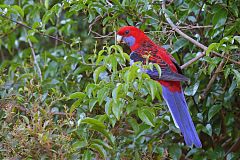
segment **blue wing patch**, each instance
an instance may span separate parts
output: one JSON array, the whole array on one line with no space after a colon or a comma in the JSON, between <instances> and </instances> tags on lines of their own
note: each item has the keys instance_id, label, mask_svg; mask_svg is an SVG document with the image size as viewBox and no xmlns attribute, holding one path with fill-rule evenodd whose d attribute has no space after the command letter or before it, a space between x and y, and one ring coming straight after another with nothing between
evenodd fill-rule
<instances>
[{"instance_id":1,"label":"blue wing patch","mask_svg":"<svg viewBox=\"0 0 240 160\"><path fill-rule=\"evenodd\" d=\"M145 70L145 71L152 79L156 80L173 81L189 81L189 79L183 75L178 73L173 72L168 65L168 64L161 60L160 59L160 64L158 64L161 68L161 76L159 79L159 73L158 71L154 66L153 70ZM136 52L132 52L130 55L130 59L135 62L140 61L144 63L146 62L146 59L142 57L138 54ZM157 63L155 62L154 62L152 63Z\"/></svg>"}]
</instances>

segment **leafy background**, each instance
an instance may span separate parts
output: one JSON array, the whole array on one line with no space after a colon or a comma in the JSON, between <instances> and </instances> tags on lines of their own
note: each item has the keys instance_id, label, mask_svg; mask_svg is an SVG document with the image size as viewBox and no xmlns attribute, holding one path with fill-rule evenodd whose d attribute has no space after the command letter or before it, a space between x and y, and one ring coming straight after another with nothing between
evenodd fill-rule
<instances>
[{"instance_id":1,"label":"leafy background","mask_svg":"<svg viewBox=\"0 0 240 160\"><path fill-rule=\"evenodd\" d=\"M87 0L78 1L68 0L58 1L41 0L37 1L29 0L0 0L0 88L0 159L132 159L239 159L240 140L239 136L240 112L240 82L239 65L228 59L239 61L240 56L239 47L240 40L239 33L240 20L239 15L240 1L224 1L207 0L203 1L177 0L168 2L165 10L161 9L161 1L139 0L108 0L91 1ZM114 36L116 30L125 25L134 25L145 31L148 36L171 53L181 65L200 54L203 51L176 33L165 20L164 11L181 30L203 44L209 47L207 55L184 69L184 74L192 80L189 84L183 84L187 101L196 127L204 147L200 149L186 147L183 138L173 122L164 102L161 97L161 86L149 78L146 74L139 72L139 63L129 67L129 49L125 46L116 45ZM214 56L210 51L216 51L228 58Z\"/></svg>"}]
</instances>

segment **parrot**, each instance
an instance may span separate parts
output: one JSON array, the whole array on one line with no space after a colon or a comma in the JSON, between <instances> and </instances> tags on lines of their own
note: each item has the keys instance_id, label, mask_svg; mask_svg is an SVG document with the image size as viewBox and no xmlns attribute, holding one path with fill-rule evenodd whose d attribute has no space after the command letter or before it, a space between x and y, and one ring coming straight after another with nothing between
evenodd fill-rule
<instances>
[{"instance_id":1,"label":"parrot","mask_svg":"<svg viewBox=\"0 0 240 160\"><path fill-rule=\"evenodd\" d=\"M195 145L197 148L201 148L202 145L194 125L192 119L188 110L188 106L184 96L183 90L180 82L188 81L189 79L183 75L182 71L176 60L163 48L154 43L143 31L133 26L125 26L120 28L117 32L117 39L116 37L118 43L125 43L131 50L130 59L133 63L139 61L146 65L146 61L158 64L161 69L161 74L159 77L159 72L156 68L143 70L145 73L149 75L150 78L156 81L161 84L162 88L162 96L166 103L173 119L175 126L180 129L185 141L186 145L189 146Z\"/></svg>"}]
</instances>

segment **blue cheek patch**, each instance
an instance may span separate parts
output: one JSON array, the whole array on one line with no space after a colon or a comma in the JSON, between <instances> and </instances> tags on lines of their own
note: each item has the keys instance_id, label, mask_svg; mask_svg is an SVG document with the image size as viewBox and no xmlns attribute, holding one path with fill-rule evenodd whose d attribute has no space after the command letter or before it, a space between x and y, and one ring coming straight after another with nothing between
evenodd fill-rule
<instances>
[{"instance_id":1,"label":"blue cheek patch","mask_svg":"<svg viewBox=\"0 0 240 160\"><path fill-rule=\"evenodd\" d=\"M128 36L130 37L124 37L123 40L127 45L131 47L133 44L134 46L135 40L136 39L132 36Z\"/></svg>"}]
</instances>

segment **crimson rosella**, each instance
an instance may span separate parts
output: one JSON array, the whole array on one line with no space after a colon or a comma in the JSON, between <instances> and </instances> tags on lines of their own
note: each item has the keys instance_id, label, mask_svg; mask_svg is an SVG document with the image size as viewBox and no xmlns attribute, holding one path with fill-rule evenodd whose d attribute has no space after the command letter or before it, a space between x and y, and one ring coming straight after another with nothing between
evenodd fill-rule
<instances>
[{"instance_id":1,"label":"crimson rosella","mask_svg":"<svg viewBox=\"0 0 240 160\"><path fill-rule=\"evenodd\" d=\"M190 146L193 144L198 148L202 147L202 145L195 128L189 112L188 108L181 86L180 82L189 80L182 74L180 66L178 65L176 61L164 48L160 47L153 42L149 37L144 34L144 32L137 28L132 26L126 26L119 29L117 33L117 40L126 43L130 47L131 51L130 57L131 61L135 62L138 61L142 61L144 65L146 62L146 57L148 57L148 62L157 63L161 68L161 77L158 71L155 67L153 70L145 70L146 73L153 79L157 81L161 84L162 88L162 95L167 105L175 123L176 127L180 128L182 134L187 145Z\"/></svg>"}]
</instances>

